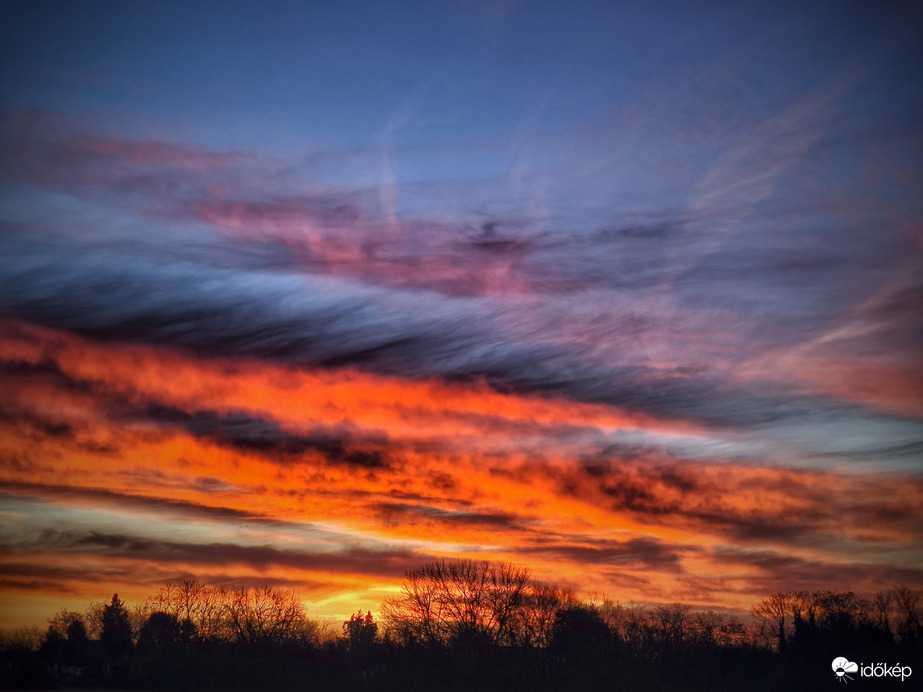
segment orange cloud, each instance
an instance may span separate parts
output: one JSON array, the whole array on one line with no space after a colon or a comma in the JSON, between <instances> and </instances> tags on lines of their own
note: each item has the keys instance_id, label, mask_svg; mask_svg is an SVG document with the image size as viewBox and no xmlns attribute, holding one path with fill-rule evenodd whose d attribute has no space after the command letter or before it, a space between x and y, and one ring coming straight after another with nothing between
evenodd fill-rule
<instances>
[{"instance_id":1,"label":"orange cloud","mask_svg":"<svg viewBox=\"0 0 923 692\"><path fill-rule=\"evenodd\" d=\"M0 358L7 384L0 402L0 483L4 513L13 521L0 551L0 592L82 596L100 588L132 594L187 573L225 583L271 583L300 586L317 607L336 614L376 605L408 567L437 556L463 556L509 560L529 566L539 578L628 599L673 601L741 608L781 584L786 573L800 585L873 584L876 578L923 582L916 549L923 532L923 483L908 475L782 468L726 459L677 459L666 451L599 444L612 432L707 440L711 430L612 407L499 393L480 382L455 383L376 376L352 370L307 370L242 359L204 359L167 348L101 344L19 323L7 323Z\"/></svg>"}]
</instances>

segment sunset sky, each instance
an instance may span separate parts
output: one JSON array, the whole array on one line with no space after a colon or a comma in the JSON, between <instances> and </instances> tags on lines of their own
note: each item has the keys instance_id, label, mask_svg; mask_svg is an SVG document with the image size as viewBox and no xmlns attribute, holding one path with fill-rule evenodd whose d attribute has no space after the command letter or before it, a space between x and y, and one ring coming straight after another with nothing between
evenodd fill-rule
<instances>
[{"instance_id":1,"label":"sunset sky","mask_svg":"<svg viewBox=\"0 0 923 692\"><path fill-rule=\"evenodd\" d=\"M539 579L624 600L743 610L775 590L830 589L868 594L900 583L923 589L923 11L917 2L673 2L555 2L448 0L437 2L29 2L0 3L0 628L42 624L57 610L113 595L136 601L178 576L211 583L297 588L313 615L341 617L376 605L399 586L404 570L444 556L522 563Z\"/></svg>"}]
</instances>

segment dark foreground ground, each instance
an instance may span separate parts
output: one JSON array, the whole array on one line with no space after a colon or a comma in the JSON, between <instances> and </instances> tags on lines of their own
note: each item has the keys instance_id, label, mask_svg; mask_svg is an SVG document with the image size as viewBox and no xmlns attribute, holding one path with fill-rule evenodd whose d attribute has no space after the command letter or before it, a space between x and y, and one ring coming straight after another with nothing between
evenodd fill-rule
<instances>
[{"instance_id":1,"label":"dark foreground ground","mask_svg":"<svg viewBox=\"0 0 923 692\"><path fill-rule=\"evenodd\" d=\"M411 692L436 690L467 691L522 690L536 692L624 690L677 691L717 690L778 691L842 689L873 690L923 688L923 668L920 664L919 647L900 647L873 653L875 661L906 667L912 673L903 681L890 676L871 679L853 673L854 688L844 688L830 665L834 657L823 647L815 651L777 652L755 647L729 647L671 652L663 651L640 655L586 642L567 650L531 649L486 649L469 651L375 647L360 653L330 647L310 651L272 647L215 646L168 652L164 656L134 657L119 664L103 663L97 667L47 668L36 655L3 660L3 690L54 690L77 689L89 692L149 690L211 692L221 690L338 690ZM872 658L852 656L859 663L873 663Z\"/></svg>"}]
</instances>

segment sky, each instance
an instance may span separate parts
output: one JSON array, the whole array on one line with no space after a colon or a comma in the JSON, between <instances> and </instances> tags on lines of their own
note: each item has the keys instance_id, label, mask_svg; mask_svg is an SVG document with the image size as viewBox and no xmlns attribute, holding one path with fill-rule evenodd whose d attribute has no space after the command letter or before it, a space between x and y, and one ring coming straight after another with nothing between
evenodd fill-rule
<instances>
[{"instance_id":1,"label":"sky","mask_svg":"<svg viewBox=\"0 0 923 692\"><path fill-rule=\"evenodd\" d=\"M0 628L43 624L55 611L112 595L138 601L172 579L192 576L214 585L267 585L298 590L313 615L337 617L376 606L399 588L404 571L435 559L460 557L516 562L540 580L625 601L686 604L740 612L775 591L832 589L866 594L898 584L923 588L923 85L923 9L913 2L576 2L449 0L437 2L6 2L0 10Z\"/></svg>"}]
</instances>

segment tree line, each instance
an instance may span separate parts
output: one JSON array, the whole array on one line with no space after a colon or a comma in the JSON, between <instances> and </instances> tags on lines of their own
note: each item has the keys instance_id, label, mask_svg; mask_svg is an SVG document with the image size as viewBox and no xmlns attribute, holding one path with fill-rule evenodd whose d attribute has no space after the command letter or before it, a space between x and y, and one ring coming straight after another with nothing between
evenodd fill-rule
<instances>
[{"instance_id":1,"label":"tree line","mask_svg":"<svg viewBox=\"0 0 923 692\"><path fill-rule=\"evenodd\" d=\"M830 677L828 656L846 655L874 660L910 660L920 656L923 592L900 586L864 599L851 593L825 591L772 594L753 606L751 619L679 604L649 606L619 603L604 597L579 597L571 590L534 581L526 568L510 564L468 560L440 561L407 571L400 591L380 605L381 620L360 611L335 628L309 615L295 591L267 587L231 588L208 585L194 579L177 579L131 608L116 595L81 612L62 610L50 618L46 631L23 631L4 640L0 660L6 687L115 685L143 689L376 689L612 689L614 684L651 689L777 689L780 684L796 689Z\"/></svg>"}]
</instances>

